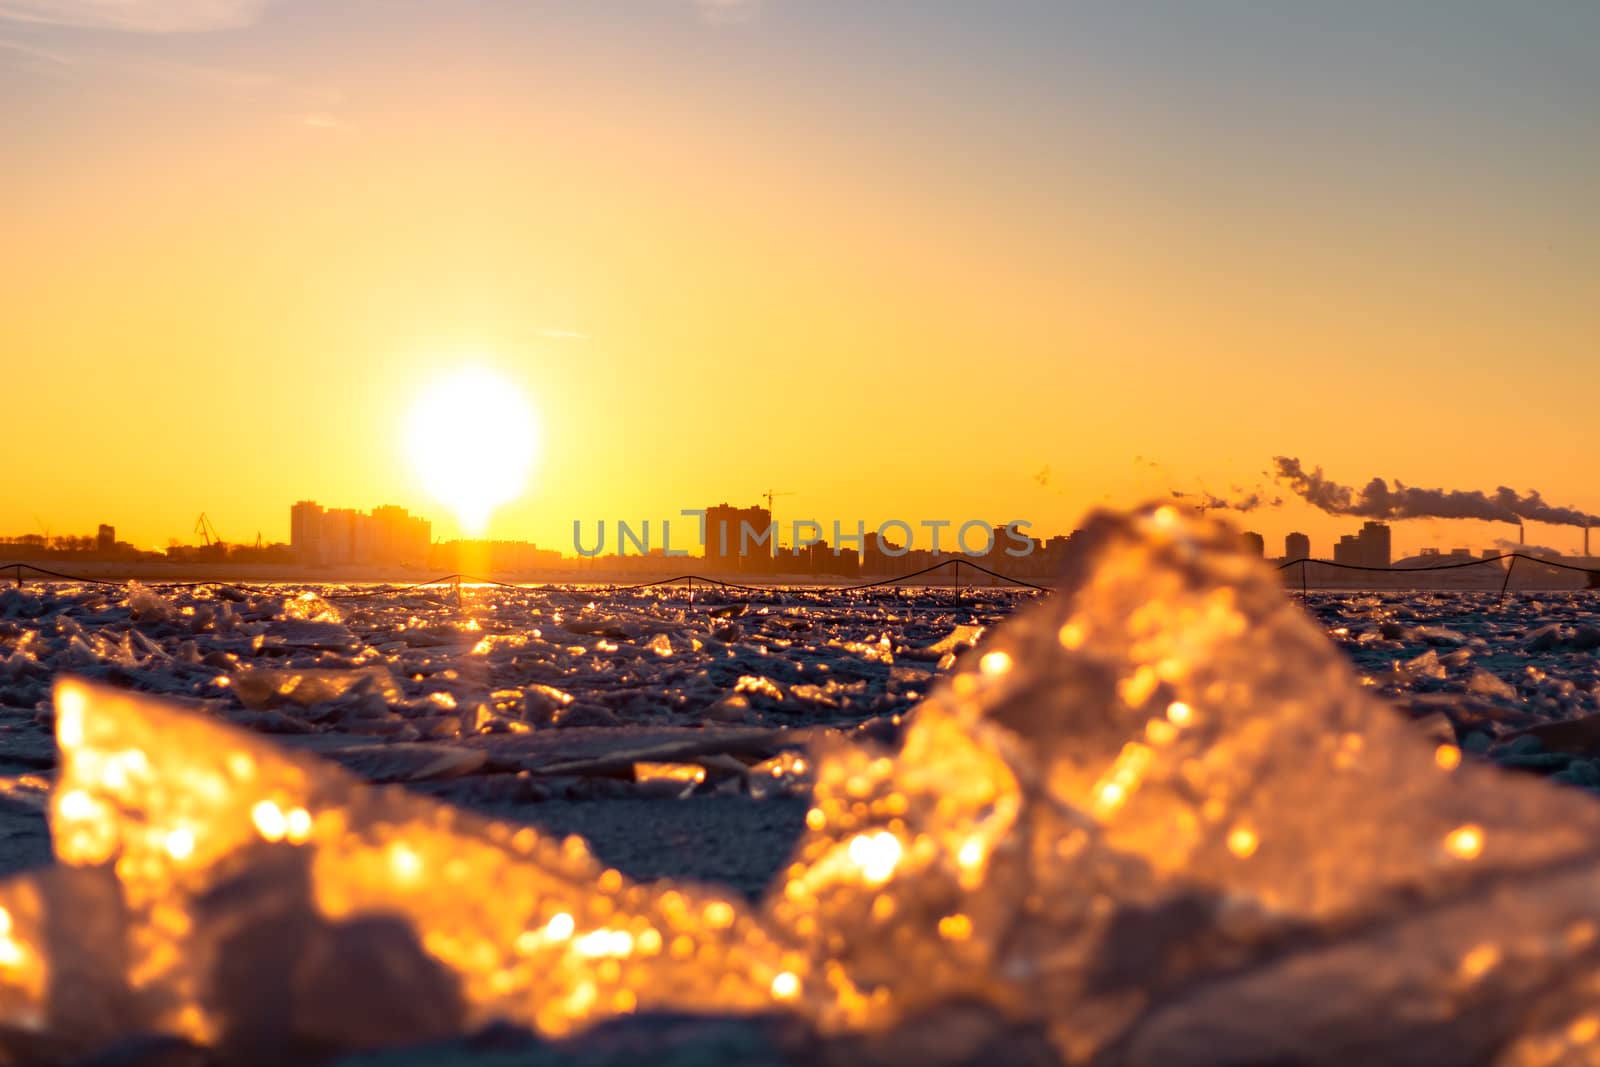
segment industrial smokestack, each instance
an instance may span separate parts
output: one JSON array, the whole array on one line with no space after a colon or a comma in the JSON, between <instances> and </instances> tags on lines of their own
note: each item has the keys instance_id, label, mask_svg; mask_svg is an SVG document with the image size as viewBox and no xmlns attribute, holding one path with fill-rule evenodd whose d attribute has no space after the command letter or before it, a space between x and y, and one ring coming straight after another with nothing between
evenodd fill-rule
<instances>
[{"instance_id":1,"label":"industrial smokestack","mask_svg":"<svg viewBox=\"0 0 1600 1067\"><path fill-rule=\"evenodd\" d=\"M1590 558L1589 526L1586 524L1584 527L1584 554L1585 558Z\"/></svg>"},{"instance_id":2,"label":"industrial smokestack","mask_svg":"<svg viewBox=\"0 0 1600 1067\"><path fill-rule=\"evenodd\" d=\"M1519 523L1519 545L1525 545L1525 524Z\"/></svg>"}]
</instances>

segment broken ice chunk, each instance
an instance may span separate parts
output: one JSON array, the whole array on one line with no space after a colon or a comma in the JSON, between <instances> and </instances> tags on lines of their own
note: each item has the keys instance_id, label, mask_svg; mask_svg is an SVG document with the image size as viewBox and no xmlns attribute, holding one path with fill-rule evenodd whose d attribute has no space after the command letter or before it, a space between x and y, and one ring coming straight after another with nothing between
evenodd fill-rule
<instances>
[{"instance_id":1,"label":"broken ice chunk","mask_svg":"<svg viewBox=\"0 0 1600 1067\"><path fill-rule=\"evenodd\" d=\"M1576 996L1587 971L1563 950L1527 948L1535 930L1559 945L1574 922L1600 923L1593 843L1600 831L1600 808L1444 752L1362 688L1349 665L1261 562L1238 555L1230 531L1162 508L1128 517L1098 516L1084 530L1085 547L1056 597L1010 621L910 716L903 749L894 755L846 745L821 754L815 800L795 862L769 904L770 921L804 939L871 997L859 1004L840 997L835 1020L884 1026L962 997L989 1000L1014 1017L1041 1020L1069 1063L1402 1062L1416 1047L1449 1049L1436 1063L1486 1058L1551 986L1507 977L1481 961L1519 946L1519 963ZM1538 884L1560 904L1541 917ZM1524 910L1513 925L1502 910L1514 895Z\"/></svg>"},{"instance_id":2,"label":"broken ice chunk","mask_svg":"<svg viewBox=\"0 0 1600 1067\"><path fill-rule=\"evenodd\" d=\"M1516 700L1516 690L1497 675L1480 668L1474 671L1467 685L1467 691L1474 694L1508 700Z\"/></svg>"},{"instance_id":3,"label":"broken ice chunk","mask_svg":"<svg viewBox=\"0 0 1600 1067\"><path fill-rule=\"evenodd\" d=\"M1434 649L1430 649L1398 666L1398 672L1413 679L1443 680L1447 675L1447 671Z\"/></svg>"},{"instance_id":4,"label":"broken ice chunk","mask_svg":"<svg viewBox=\"0 0 1600 1067\"><path fill-rule=\"evenodd\" d=\"M139 622L163 622L176 618L177 610L170 601L137 581L129 581L125 601L133 620Z\"/></svg>"},{"instance_id":5,"label":"broken ice chunk","mask_svg":"<svg viewBox=\"0 0 1600 1067\"><path fill-rule=\"evenodd\" d=\"M308 591L294 597L285 598L283 613L286 619L312 622L339 623L343 621L342 612L334 605L314 592Z\"/></svg>"},{"instance_id":6,"label":"broken ice chunk","mask_svg":"<svg viewBox=\"0 0 1600 1067\"><path fill-rule=\"evenodd\" d=\"M106 995L132 1007L127 1032L149 1029L228 1049L244 1042L366 1044L320 1010L337 985L334 970L308 975L295 958L324 959L332 969L352 957L392 960L396 996L447 996L458 1006L438 1025L459 1028L503 1018L559 1035L598 1017L640 1009L751 1011L820 997L804 955L764 932L731 895L663 885L647 892L597 864L576 837L561 843L397 790L368 787L334 766L290 752L202 717L186 715L143 695L63 680L57 694L62 770L51 811L57 857L70 868L112 873L124 906L126 960L109 969ZM21 967L28 959L50 969L71 946L52 931L68 919L51 909L78 905L33 897L38 885L25 881L0 885L0 899L39 911L10 973L0 968L0 1006L10 1027L57 1030L77 996Z\"/></svg>"},{"instance_id":7,"label":"broken ice chunk","mask_svg":"<svg viewBox=\"0 0 1600 1067\"><path fill-rule=\"evenodd\" d=\"M388 671L380 665L354 669L326 668L287 669L273 668L256 668L239 671L232 676L232 688L246 708L260 710L288 703L305 707L338 699L359 686L366 686L388 702L399 702L404 695Z\"/></svg>"}]
</instances>

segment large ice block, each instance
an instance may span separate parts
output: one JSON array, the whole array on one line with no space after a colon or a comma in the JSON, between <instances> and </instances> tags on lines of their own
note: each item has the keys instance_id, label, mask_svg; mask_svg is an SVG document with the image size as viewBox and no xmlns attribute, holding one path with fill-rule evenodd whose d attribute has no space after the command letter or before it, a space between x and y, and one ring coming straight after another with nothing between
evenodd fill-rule
<instances>
[{"instance_id":1,"label":"large ice block","mask_svg":"<svg viewBox=\"0 0 1600 1067\"><path fill-rule=\"evenodd\" d=\"M832 1024L885 1027L959 997L989 1000L1020 1021L1042 1021L1063 1060L1131 1064L1484 1062L1534 1018L1573 1021L1569 1034L1590 1041L1600 912L1600 808L1575 794L1464 761L1458 749L1432 742L1374 697L1262 562L1240 554L1232 531L1161 507L1127 516L1098 515L1083 532L1087 547L1054 597L998 629L915 711L899 753L870 753L855 745L822 754L808 833L769 908L770 922L813 946L816 968L833 968L863 1002L833 1004Z\"/></svg>"},{"instance_id":2,"label":"large ice block","mask_svg":"<svg viewBox=\"0 0 1600 1067\"><path fill-rule=\"evenodd\" d=\"M638 1010L745 1012L816 999L806 954L769 936L736 894L685 886L641 888L595 861L577 837L558 841L393 788L366 785L336 766L136 693L63 681L57 693L61 773L51 801L51 825L60 868L0 886L0 1016L10 1030L60 1037L78 1052L125 1034L154 1030L266 1061L311 1050L416 1041L503 1019L558 1036L607 1015ZM87 1021L79 1018L89 992L113 1006Z\"/></svg>"}]
</instances>

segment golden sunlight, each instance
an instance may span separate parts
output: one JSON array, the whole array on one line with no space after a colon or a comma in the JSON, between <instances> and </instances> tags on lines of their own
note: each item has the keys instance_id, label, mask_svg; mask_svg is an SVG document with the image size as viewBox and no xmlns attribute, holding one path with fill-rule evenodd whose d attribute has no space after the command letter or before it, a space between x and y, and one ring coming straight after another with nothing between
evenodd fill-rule
<instances>
[{"instance_id":1,"label":"golden sunlight","mask_svg":"<svg viewBox=\"0 0 1600 1067\"><path fill-rule=\"evenodd\" d=\"M465 533L482 535L494 510L522 493L532 468L537 446L536 418L518 387L505 377L483 368L468 368L455 371L427 385L414 403L405 427L406 445L414 467L427 491L453 511Z\"/></svg>"}]
</instances>

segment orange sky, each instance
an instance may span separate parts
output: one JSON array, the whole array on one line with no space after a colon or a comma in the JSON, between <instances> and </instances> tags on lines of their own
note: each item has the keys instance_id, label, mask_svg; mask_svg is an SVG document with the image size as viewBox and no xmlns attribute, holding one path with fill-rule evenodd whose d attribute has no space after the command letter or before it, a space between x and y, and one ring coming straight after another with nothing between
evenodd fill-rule
<instances>
[{"instance_id":1,"label":"orange sky","mask_svg":"<svg viewBox=\"0 0 1600 1067\"><path fill-rule=\"evenodd\" d=\"M778 488L780 518L1029 519L1040 534L1068 530L1085 508L1189 490L1263 486L1272 455L1294 455L1351 484L1379 475L1429 487L1538 489L1552 502L1600 512L1592 416L1600 301L1600 222L1592 208L1600 38L1593 12L1534 13L1509 36L1493 8L1464 5L1457 26L1413 25L1376 3L1318 16L1173 9L1176 21L1033 4L733 4L491 5L132 2L115 28L89 0L0 2L0 275L8 453L0 532L86 532L104 520L141 546L185 539L202 509L228 540L287 539L290 502L408 506L454 537L456 521L426 494L407 460L399 424L423 384L456 365L487 365L518 384L541 415L543 458L524 495L496 513L488 532L570 551L572 519L646 519ZM1310 532L1318 550L1358 523L1289 505L1245 518L1277 548L1289 528ZM1399 527L1396 547L1486 545L1512 528L1418 521ZM1529 541L1575 549L1577 532L1529 527ZM229 17L185 25L189 8Z\"/></svg>"}]
</instances>

